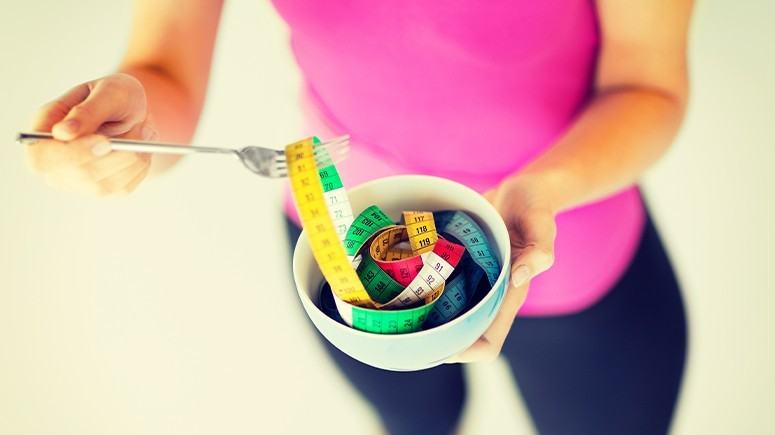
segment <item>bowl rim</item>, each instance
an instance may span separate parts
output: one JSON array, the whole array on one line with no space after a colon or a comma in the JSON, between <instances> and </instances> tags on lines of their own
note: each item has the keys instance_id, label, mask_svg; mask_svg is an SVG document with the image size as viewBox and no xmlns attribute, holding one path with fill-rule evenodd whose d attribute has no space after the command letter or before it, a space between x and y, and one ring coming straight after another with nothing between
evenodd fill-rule
<instances>
[{"instance_id":1,"label":"bowl rim","mask_svg":"<svg viewBox=\"0 0 775 435\"><path fill-rule=\"evenodd\" d=\"M307 239L306 233L303 229L294 247L292 262L292 269L294 280L294 286L302 302L306 305L305 301L312 305L325 320L344 332L364 337L381 340L397 340L410 337L419 337L439 332L445 329L451 329L456 325L462 323L495 296L494 289L500 286L508 277L509 269L506 265L510 263L510 252L505 253L500 250L496 250L501 257L501 269L497 279L486 295L476 304L461 315L450 321L437 326L430 329L400 334L379 334L360 330L344 325L325 314L305 291L303 292L297 284L297 252L300 248L300 242L302 238ZM497 216L501 224L499 229L489 228L493 236L497 236L497 232L501 232L503 237L509 238L505 223L495 208L479 193L465 185L449 179L430 175L411 174L383 177L367 181L349 189L349 193L376 185L393 182L398 179L403 182L413 180L420 183L446 183L474 194L487 213L492 213ZM508 292L508 287L503 291Z\"/></svg>"}]
</instances>

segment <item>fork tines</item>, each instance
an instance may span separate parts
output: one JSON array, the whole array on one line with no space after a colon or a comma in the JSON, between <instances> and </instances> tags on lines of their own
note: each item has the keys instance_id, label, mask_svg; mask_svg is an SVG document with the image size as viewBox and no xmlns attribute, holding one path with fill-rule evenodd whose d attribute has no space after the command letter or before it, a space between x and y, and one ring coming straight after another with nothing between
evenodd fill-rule
<instances>
[{"instance_id":1,"label":"fork tines","mask_svg":"<svg viewBox=\"0 0 775 435\"><path fill-rule=\"evenodd\" d=\"M315 161L320 165L327 165L336 164L342 161L346 156L349 150L349 135L344 135L319 144L314 147ZM279 176L283 176L287 175L287 167L285 155L281 153L275 160L275 166Z\"/></svg>"}]
</instances>

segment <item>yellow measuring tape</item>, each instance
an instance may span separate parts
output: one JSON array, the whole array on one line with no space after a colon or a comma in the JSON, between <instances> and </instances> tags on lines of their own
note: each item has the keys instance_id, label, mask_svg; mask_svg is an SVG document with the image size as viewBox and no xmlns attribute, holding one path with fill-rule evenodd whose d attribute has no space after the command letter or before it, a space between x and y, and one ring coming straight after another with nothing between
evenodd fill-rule
<instances>
[{"instance_id":1,"label":"yellow measuring tape","mask_svg":"<svg viewBox=\"0 0 775 435\"><path fill-rule=\"evenodd\" d=\"M438 238L434 220L431 212L403 211L403 218L406 225L410 245L411 249L414 254L420 254L431 251Z\"/></svg>"},{"instance_id":2,"label":"yellow measuring tape","mask_svg":"<svg viewBox=\"0 0 775 435\"><path fill-rule=\"evenodd\" d=\"M324 277L329 283L334 294L341 300L351 304L363 307L373 307L374 305L346 255L330 216L324 197L324 193L315 159L313 139L308 138L287 146L285 152L291 186L303 226L307 233L314 256Z\"/></svg>"}]
</instances>

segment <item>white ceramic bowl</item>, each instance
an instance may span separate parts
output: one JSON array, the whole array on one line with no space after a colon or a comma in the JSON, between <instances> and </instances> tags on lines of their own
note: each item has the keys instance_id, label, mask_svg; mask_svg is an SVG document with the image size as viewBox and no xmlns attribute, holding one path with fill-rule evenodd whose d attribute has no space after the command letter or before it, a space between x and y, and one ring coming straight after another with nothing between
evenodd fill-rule
<instances>
[{"instance_id":1,"label":"white ceramic bowl","mask_svg":"<svg viewBox=\"0 0 775 435\"><path fill-rule=\"evenodd\" d=\"M422 210L426 211L455 210L465 211L480 225L491 242L501 264L501 270L496 283L478 303L460 316L442 325L426 330L411 333L390 335L375 334L350 328L330 318L317 306L322 275L312 254L306 232L302 232L296 245L293 258L293 272L298 294L306 312L318 330L336 347L357 360L375 367L397 371L409 371L425 369L441 364L449 357L465 349L475 342L489 326L500 306L508 285L510 265L510 246L508 232L502 219L495 209L477 192L461 184L442 178L418 175L403 175L373 180L353 188L348 191L353 210L356 215L370 205L375 204L397 222L402 210Z\"/></svg>"}]
</instances>

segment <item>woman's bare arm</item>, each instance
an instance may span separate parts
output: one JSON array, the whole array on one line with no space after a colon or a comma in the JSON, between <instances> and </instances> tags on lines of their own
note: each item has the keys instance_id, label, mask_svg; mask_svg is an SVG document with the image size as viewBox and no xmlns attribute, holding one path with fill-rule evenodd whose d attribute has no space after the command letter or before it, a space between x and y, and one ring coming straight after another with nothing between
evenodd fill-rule
<instances>
[{"instance_id":1,"label":"woman's bare arm","mask_svg":"<svg viewBox=\"0 0 775 435\"><path fill-rule=\"evenodd\" d=\"M212 54L223 4L223 0L136 0L130 42L119 71L135 76L143 84L148 102L148 117L162 140L187 144L193 135L204 103L211 64ZM155 162L161 167L167 166L178 160L170 156L156 156Z\"/></svg>"},{"instance_id":2,"label":"woman's bare arm","mask_svg":"<svg viewBox=\"0 0 775 435\"><path fill-rule=\"evenodd\" d=\"M516 177L529 180L542 191L554 210L558 211L603 197L631 184L667 150L680 125L686 104L688 89L686 50L691 0L598 0L602 37L602 45L597 69L594 98L563 137L551 148L524 168Z\"/></svg>"},{"instance_id":3,"label":"woman's bare arm","mask_svg":"<svg viewBox=\"0 0 775 435\"><path fill-rule=\"evenodd\" d=\"M148 101L149 113L161 136L166 140L185 143L191 140L204 101L213 51L223 0L136 0L130 42L120 70L138 78L144 86Z\"/></svg>"},{"instance_id":4,"label":"woman's bare arm","mask_svg":"<svg viewBox=\"0 0 775 435\"><path fill-rule=\"evenodd\" d=\"M552 266L554 259L554 242L557 231L555 217L559 211L599 199L631 184L668 148L681 122L687 97L686 39L691 6L691 0L597 0L602 30L602 49L598 64L594 97L567 132L547 151L485 195L501 213L508 227L511 240L512 277L511 286L491 326L477 342L450 361L467 362L493 359L498 355L518 311L525 299L531 279Z\"/></svg>"},{"instance_id":5,"label":"woman's bare arm","mask_svg":"<svg viewBox=\"0 0 775 435\"><path fill-rule=\"evenodd\" d=\"M36 113L32 125L35 131L52 131L53 139L40 141L25 148L30 168L44 177L48 184L60 190L99 196L121 195L134 191L153 169L157 171L170 166L177 160L166 156L152 156L142 153L112 151L105 137L118 137L188 143L192 137L204 101L214 43L223 0L136 0L134 18L129 46L118 73L79 84L45 105Z\"/></svg>"}]
</instances>

